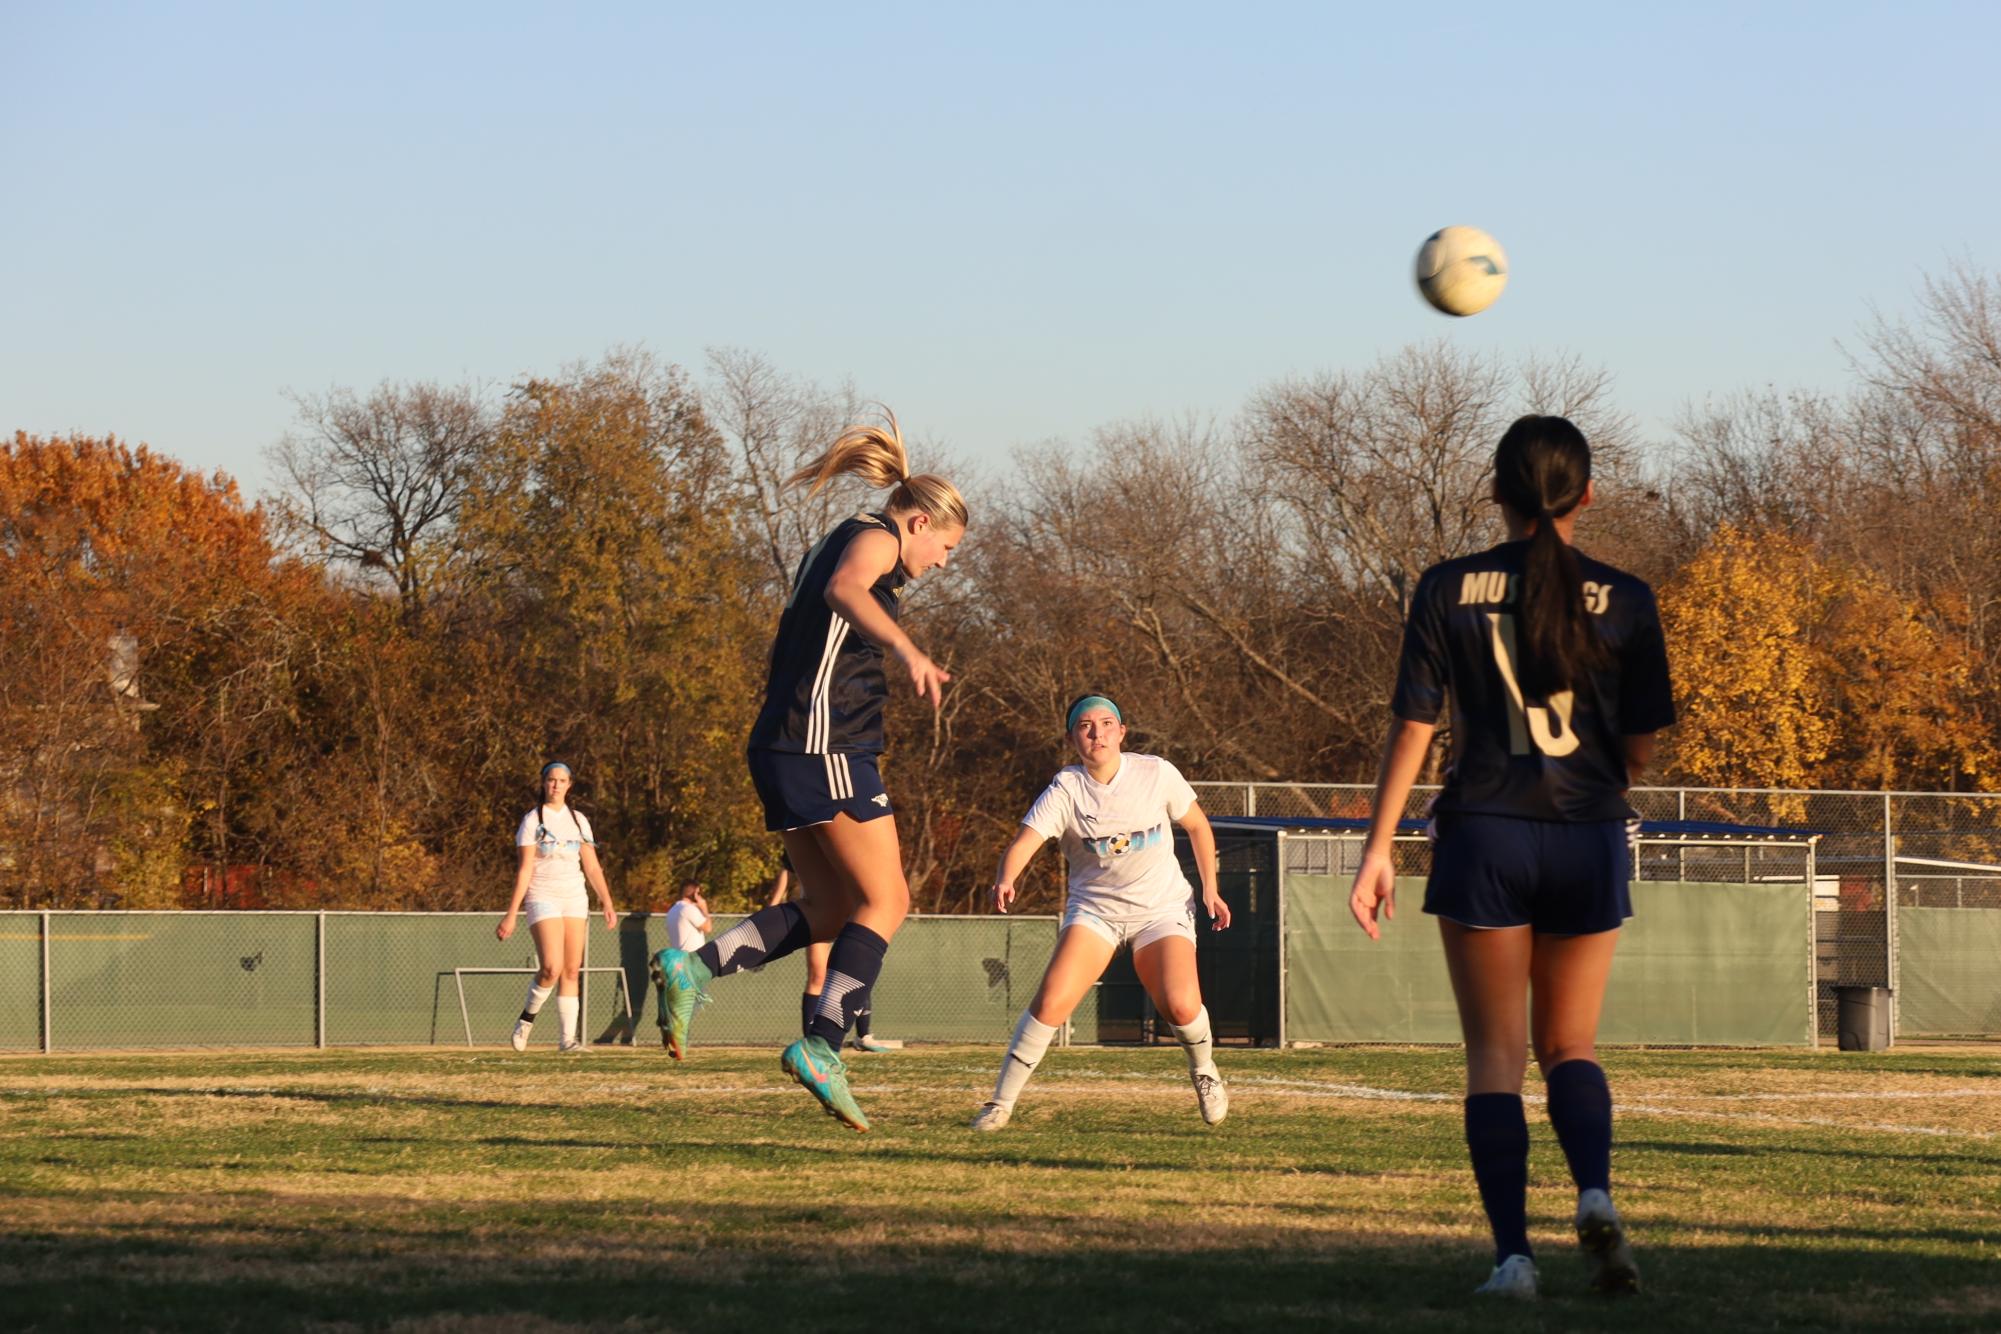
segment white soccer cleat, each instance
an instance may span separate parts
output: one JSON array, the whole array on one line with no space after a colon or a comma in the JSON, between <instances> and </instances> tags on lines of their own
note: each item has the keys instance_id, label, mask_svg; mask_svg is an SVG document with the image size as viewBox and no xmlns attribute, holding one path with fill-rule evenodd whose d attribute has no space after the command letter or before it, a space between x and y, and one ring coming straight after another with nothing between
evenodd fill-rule
<instances>
[{"instance_id":1,"label":"white soccer cleat","mask_svg":"<svg viewBox=\"0 0 2001 1334\"><path fill-rule=\"evenodd\" d=\"M1509 1256L1496 1267L1488 1280L1474 1290L1474 1295L1533 1301L1539 1296L1537 1274L1533 1260L1528 1256L1518 1254Z\"/></svg>"},{"instance_id":2,"label":"white soccer cleat","mask_svg":"<svg viewBox=\"0 0 2001 1334\"><path fill-rule=\"evenodd\" d=\"M867 1037L857 1037L851 1040L852 1047L865 1052L878 1054L904 1049L905 1043L901 1040L880 1038L872 1035Z\"/></svg>"},{"instance_id":3,"label":"white soccer cleat","mask_svg":"<svg viewBox=\"0 0 2001 1334\"><path fill-rule=\"evenodd\" d=\"M1607 1193L1593 1187L1580 1193L1575 1226L1580 1244L1596 1266L1591 1285L1598 1291L1615 1294L1639 1292L1639 1277L1635 1259L1625 1236L1623 1226Z\"/></svg>"},{"instance_id":4,"label":"white soccer cleat","mask_svg":"<svg viewBox=\"0 0 2001 1334\"><path fill-rule=\"evenodd\" d=\"M510 1045L515 1052L526 1052L533 1026L532 1019L520 1018L515 1025L510 1038Z\"/></svg>"},{"instance_id":5,"label":"white soccer cleat","mask_svg":"<svg viewBox=\"0 0 2001 1334\"><path fill-rule=\"evenodd\" d=\"M580 1039L559 1039L557 1050L559 1054L584 1054L589 1052L589 1046Z\"/></svg>"},{"instance_id":6,"label":"white soccer cleat","mask_svg":"<svg viewBox=\"0 0 2001 1334\"><path fill-rule=\"evenodd\" d=\"M982 1106L970 1123L972 1129L983 1132L994 1132L1005 1128L1011 1119L1011 1109L996 1102L989 1101Z\"/></svg>"},{"instance_id":7,"label":"white soccer cleat","mask_svg":"<svg viewBox=\"0 0 2001 1334\"><path fill-rule=\"evenodd\" d=\"M1227 1089L1216 1067L1212 1064L1202 1069L1191 1072L1191 1077L1198 1099L1198 1105L1205 1123L1212 1126L1221 1123L1229 1112L1229 1097Z\"/></svg>"}]
</instances>

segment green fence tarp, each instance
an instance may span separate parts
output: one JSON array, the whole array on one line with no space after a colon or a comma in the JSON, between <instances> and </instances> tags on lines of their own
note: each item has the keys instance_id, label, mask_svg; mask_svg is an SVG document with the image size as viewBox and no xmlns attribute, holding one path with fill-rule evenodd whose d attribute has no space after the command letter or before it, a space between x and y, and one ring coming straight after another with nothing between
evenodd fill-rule
<instances>
[{"instance_id":1,"label":"green fence tarp","mask_svg":"<svg viewBox=\"0 0 2001 1334\"><path fill-rule=\"evenodd\" d=\"M187 912L50 914L51 1043L56 1050L178 1046L312 1046L323 1017L327 1045L444 1044L494 1045L507 1041L537 961L532 937L524 925L505 943L494 938L497 914ZM1033 994L1055 943L1053 918L912 918L900 930L873 994L875 1027L883 1036L932 1041L1004 1042ZM807 958L802 954L718 981L695 1023L697 1042L776 1044L798 1037ZM41 1044L41 919L38 913L0 913L0 1049L32 1050ZM664 913L623 917L616 933L591 918L588 965L623 972L639 1015L633 1040L650 1046L659 1040L646 962L665 942ZM585 1035L598 1042L627 1037L626 1014L616 972L586 975ZM1072 1021L1075 1042L1097 1041L1097 996L1092 994ZM553 1046L558 1037L555 1005L549 1004L536 1024L534 1043ZM719 931L742 919L717 918Z\"/></svg>"},{"instance_id":2,"label":"green fence tarp","mask_svg":"<svg viewBox=\"0 0 2001 1334\"><path fill-rule=\"evenodd\" d=\"M1898 1032L1899 1037L1981 1036L2001 1032L2001 908L1898 907L1897 918L1899 959Z\"/></svg>"},{"instance_id":3,"label":"green fence tarp","mask_svg":"<svg viewBox=\"0 0 2001 1334\"><path fill-rule=\"evenodd\" d=\"M329 913L326 917L326 1040L329 1045L464 1043L468 1023L474 1044L487 1045L507 1041L538 960L530 930L522 924L506 943L495 938L497 915ZM586 1036L594 1037L618 1016L616 977L600 972L587 977ZM617 949L599 917L590 918L588 963L593 967L617 964ZM552 1046L559 1038L553 998L538 1019L535 1040ZM506 968L506 973L455 973L455 969Z\"/></svg>"},{"instance_id":4,"label":"green fence tarp","mask_svg":"<svg viewBox=\"0 0 2001 1334\"><path fill-rule=\"evenodd\" d=\"M208 1045L311 1045L315 1039L315 915L310 913L142 912L107 914L58 912L49 914L50 1027L52 1048Z\"/></svg>"},{"instance_id":5,"label":"green fence tarp","mask_svg":"<svg viewBox=\"0 0 2001 1334\"><path fill-rule=\"evenodd\" d=\"M1804 885L1728 885L1646 882L1633 884L1634 914L1618 945L1599 1034L1604 1043L1800 1045L1810 1043L1810 902ZM1289 1041L1454 1043L1461 1035L1435 919L1421 913L1424 881L1409 877L1397 880L1398 918L1383 924L1381 941L1371 942L1356 926L1347 908L1349 877L1292 873L1286 878L1285 924L1286 1035Z\"/></svg>"},{"instance_id":6,"label":"green fence tarp","mask_svg":"<svg viewBox=\"0 0 2001 1334\"><path fill-rule=\"evenodd\" d=\"M41 974L41 914L33 912L0 912L0 1050L36 1049L40 1046Z\"/></svg>"}]
</instances>

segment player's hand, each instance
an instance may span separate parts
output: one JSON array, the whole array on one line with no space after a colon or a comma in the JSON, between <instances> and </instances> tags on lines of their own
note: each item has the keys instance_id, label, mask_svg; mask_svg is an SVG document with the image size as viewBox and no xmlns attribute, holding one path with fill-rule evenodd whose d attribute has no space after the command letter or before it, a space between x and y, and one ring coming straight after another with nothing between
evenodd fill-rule
<instances>
[{"instance_id":1,"label":"player's hand","mask_svg":"<svg viewBox=\"0 0 2001 1334\"><path fill-rule=\"evenodd\" d=\"M1006 914L1016 895L1016 891L1011 882L997 882L993 887L993 892L995 907L999 913Z\"/></svg>"},{"instance_id":2,"label":"player's hand","mask_svg":"<svg viewBox=\"0 0 2001 1334\"><path fill-rule=\"evenodd\" d=\"M1227 903L1218 895L1205 896L1203 903L1204 908L1211 918L1213 931L1220 931L1228 928L1231 923L1231 914Z\"/></svg>"},{"instance_id":3,"label":"player's hand","mask_svg":"<svg viewBox=\"0 0 2001 1334\"><path fill-rule=\"evenodd\" d=\"M496 928L496 935L498 940L503 942L509 939L516 927L517 919L515 912L506 913Z\"/></svg>"},{"instance_id":4,"label":"player's hand","mask_svg":"<svg viewBox=\"0 0 2001 1334\"><path fill-rule=\"evenodd\" d=\"M1358 924L1371 939L1380 939L1379 911L1382 919L1394 920L1395 869L1386 854L1366 853L1354 880L1350 900L1350 908Z\"/></svg>"},{"instance_id":5,"label":"player's hand","mask_svg":"<svg viewBox=\"0 0 2001 1334\"><path fill-rule=\"evenodd\" d=\"M603 906L603 915L607 929L616 931L617 927L618 917L610 902L606 902Z\"/></svg>"},{"instance_id":6,"label":"player's hand","mask_svg":"<svg viewBox=\"0 0 2001 1334\"><path fill-rule=\"evenodd\" d=\"M919 697L930 701L935 710L942 706L943 686L953 678L913 644L901 651L904 663L910 674L916 693Z\"/></svg>"}]
</instances>

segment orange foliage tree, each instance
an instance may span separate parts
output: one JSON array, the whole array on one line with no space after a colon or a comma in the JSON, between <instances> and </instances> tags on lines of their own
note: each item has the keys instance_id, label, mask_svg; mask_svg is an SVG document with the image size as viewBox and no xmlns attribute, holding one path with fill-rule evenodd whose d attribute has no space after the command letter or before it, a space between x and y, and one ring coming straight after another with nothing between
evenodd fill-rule
<instances>
[{"instance_id":1,"label":"orange foliage tree","mask_svg":"<svg viewBox=\"0 0 2001 1334\"><path fill-rule=\"evenodd\" d=\"M198 812L225 810L230 794L226 771L242 717L261 708L257 665L248 657L269 617L274 558L259 511L245 506L229 478L199 476L150 451L107 438L40 438L21 433L0 449L0 574L11 594L0 606L0 776L0 898L18 904L114 903L158 907L174 903ZM215 679L236 685L233 704L206 687Z\"/></svg>"}]
</instances>

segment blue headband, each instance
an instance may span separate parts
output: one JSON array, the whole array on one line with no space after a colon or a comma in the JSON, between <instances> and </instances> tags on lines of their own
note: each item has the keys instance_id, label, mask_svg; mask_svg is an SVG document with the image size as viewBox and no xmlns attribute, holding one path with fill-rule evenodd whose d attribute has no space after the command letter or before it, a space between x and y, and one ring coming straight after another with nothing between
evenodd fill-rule
<instances>
[{"instance_id":1,"label":"blue headband","mask_svg":"<svg viewBox=\"0 0 2001 1334\"><path fill-rule=\"evenodd\" d=\"M1066 731L1074 729L1082 713L1093 707L1102 707L1110 710L1118 721L1123 722L1122 713L1114 702L1102 695L1087 695L1076 702L1070 709L1066 723Z\"/></svg>"},{"instance_id":2,"label":"blue headband","mask_svg":"<svg viewBox=\"0 0 2001 1334\"><path fill-rule=\"evenodd\" d=\"M561 761L551 761L542 768L541 777L546 779L552 771L560 769L566 774L571 774L570 766Z\"/></svg>"}]
</instances>

